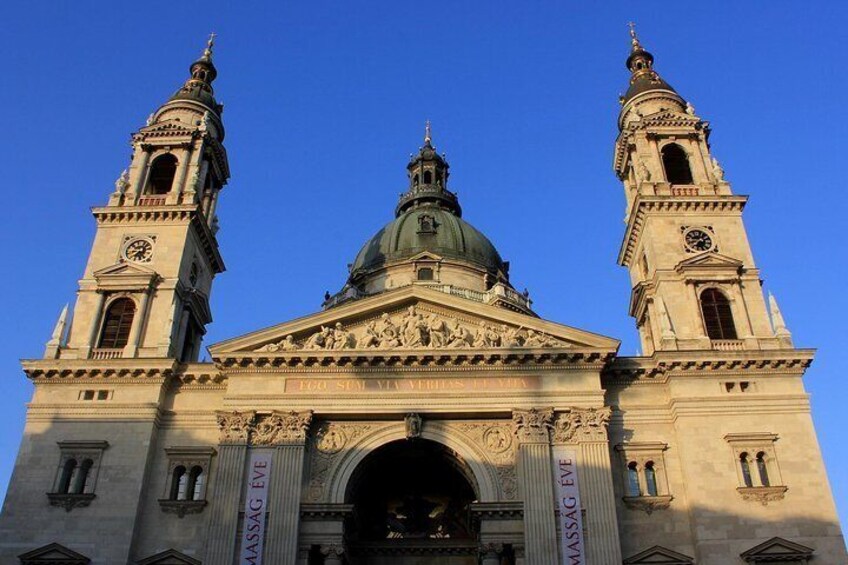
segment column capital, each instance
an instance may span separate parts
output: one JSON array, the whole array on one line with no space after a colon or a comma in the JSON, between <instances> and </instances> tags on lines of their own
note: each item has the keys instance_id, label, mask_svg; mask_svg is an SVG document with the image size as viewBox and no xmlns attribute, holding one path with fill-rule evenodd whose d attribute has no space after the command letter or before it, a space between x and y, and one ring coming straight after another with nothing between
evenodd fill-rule
<instances>
[{"instance_id":1,"label":"column capital","mask_svg":"<svg viewBox=\"0 0 848 565\"><path fill-rule=\"evenodd\" d=\"M247 444L250 432L256 417L256 411L247 411L243 412L235 411L230 412L220 411L216 411L216 417L220 432L219 444Z\"/></svg>"},{"instance_id":2,"label":"column capital","mask_svg":"<svg viewBox=\"0 0 848 565\"><path fill-rule=\"evenodd\" d=\"M549 431L552 427L552 423L554 412L553 408L540 409L532 408L528 410L514 409L512 417L513 426L513 430L520 441L524 442L549 443Z\"/></svg>"},{"instance_id":3,"label":"column capital","mask_svg":"<svg viewBox=\"0 0 848 565\"><path fill-rule=\"evenodd\" d=\"M258 416L254 424L251 435L251 444L255 446L271 446L291 444L303 444L306 440L307 434L313 418L313 412L309 410L301 412L294 411L288 412L273 411L272 413Z\"/></svg>"},{"instance_id":4,"label":"column capital","mask_svg":"<svg viewBox=\"0 0 848 565\"><path fill-rule=\"evenodd\" d=\"M558 413L553 425L553 443L575 443L589 441L607 441L607 429L611 413L610 407L584 409L578 408L571 408Z\"/></svg>"},{"instance_id":5,"label":"column capital","mask_svg":"<svg viewBox=\"0 0 848 565\"><path fill-rule=\"evenodd\" d=\"M483 561L484 565L492 562L499 563L500 557L504 549L504 545L500 543L484 543L480 545L479 550L480 556Z\"/></svg>"}]
</instances>

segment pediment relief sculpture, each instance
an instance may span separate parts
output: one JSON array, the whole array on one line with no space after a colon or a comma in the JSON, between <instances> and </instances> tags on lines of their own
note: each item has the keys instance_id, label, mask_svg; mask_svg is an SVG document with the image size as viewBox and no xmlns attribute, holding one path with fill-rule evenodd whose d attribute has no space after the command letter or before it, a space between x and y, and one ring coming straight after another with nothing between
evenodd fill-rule
<instances>
[{"instance_id":1,"label":"pediment relief sculpture","mask_svg":"<svg viewBox=\"0 0 848 565\"><path fill-rule=\"evenodd\" d=\"M403 315L392 316L385 312L378 318L350 328L337 321L334 326L324 326L300 340L290 333L281 340L263 345L254 351L261 352L280 352L304 350L387 349L405 348L410 349L425 348L438 349L503 348L533 348L568 347L567 343L550 335L536 330L481 321L475 326L457 319L433 313L420 312L415 306L410 306Z\"/></svg>"}]
</instances>

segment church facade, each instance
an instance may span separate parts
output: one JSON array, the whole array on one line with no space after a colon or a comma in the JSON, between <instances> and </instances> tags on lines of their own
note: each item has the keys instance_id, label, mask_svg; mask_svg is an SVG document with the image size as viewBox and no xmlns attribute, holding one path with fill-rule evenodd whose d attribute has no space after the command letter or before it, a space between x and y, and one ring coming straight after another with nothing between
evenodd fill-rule
<instances>
[{"instance_id":1,"label":"church facade","mask_svg":"<svg viewBox=\"0 0 848 565\"><path fill-rule=\"evenodd\" d=\"M848 563L845 547L802 380L814 351L796 348L773 297L765 297L741 216L748 198L735 193L709 148L709 124L653 69L653 58L631 31L630 86L622 99L612 163L625 191L628 213L618 262L632 275L630 313L637 323L643 354L635 358L618 355L618 340L537 317L528 296L510 285L509 266L486 236L467 222L449 183L449 163L436 150L429 132L407 166L408 188L394 208L395 217L361 248L342 290L327 297L320 312L210 346L211 363L198 363L213 279L225 269L216 238L216 204L229 176L222 111L213 94L212 42L190 69L191 78L132 135L133 157L104 206L93 208L97 231L72 313L63 312L42 358L22 362L34 390L21 447L0 519L0 562L9 564L272 565L446 564L453 565Z\"/></svg>"}]
</instances>

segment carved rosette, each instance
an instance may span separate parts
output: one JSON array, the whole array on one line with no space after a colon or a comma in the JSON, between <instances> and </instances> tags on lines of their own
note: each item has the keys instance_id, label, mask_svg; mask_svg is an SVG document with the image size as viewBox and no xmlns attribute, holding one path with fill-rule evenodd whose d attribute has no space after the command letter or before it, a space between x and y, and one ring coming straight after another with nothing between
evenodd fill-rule
<instances>
[{"instance_id":1,"label":"carved rosette","mask_svg":"<svg viewBox=\"0 0 848 565\"><path fill-rule=\"evenodd\" d=\"M539 409L533 408L529 410L513 410L513 415L512 419L514 432L520 441L525 442L542 442L547 443L549 440L549 431L552 427L552 423L554 412L553 408L543 409Z\"/></svg>"},{"instance_id":2,"label":"carved rosette","mask_svg":"<svg viewBox=\"0 0 848 565\"><path fill-rule=\"evenodd\" d=\"M309 483L305 494L307 502L318 502L323 500L329 472L336 459L344 453L344 449L364 434L371 430L373 426L368 424L323 422L314 433L314 440L310 442L310 474Z\"/></svg>"},{"instance_id":3,"label":"carved rosette","mask_svg":"<svg viewBox=\"0 0 848 565\"><path fill-rule=\"evenodd\" d=\"M219 444L247 444L250 432L256 417L255 411L243 412L236 411L232 412L217 411L216 414L217 421L220 431Z\"/></svg>"},{"instance_id":4,"label":"carved rosette","mask_svg":"<svg viewBox=\"0 0 848 565\"><path fill-rule=\"evenodd\" d=\"M574 443L592 441L607 441L607 432L611 411L609 407L594 409L585 409L573 408L558 414L557 418L553 425L553 442L558 443Z\"/></svg>"}]
</instances>

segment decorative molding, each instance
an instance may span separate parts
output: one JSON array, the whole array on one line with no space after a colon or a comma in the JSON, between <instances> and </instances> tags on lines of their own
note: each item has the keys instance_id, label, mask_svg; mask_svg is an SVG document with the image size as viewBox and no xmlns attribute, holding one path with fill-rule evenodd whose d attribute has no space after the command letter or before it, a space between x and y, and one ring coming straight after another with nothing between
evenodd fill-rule
<instances>
[{"instance_id":1,"label":"decorative molding","mask_svg":"<svg viewBox=\"0 0 848 565\"><path fill-rule=\"evenodd\" d=\"M318 503L324 499L329 472L338 457L344 452L344 448L352 444L361 436L371 430L374 426L369 423L346 423L324 422L319 424L314 434L314 439L310 443L310 452L309 479L304 498L309 502L304 504Z\"/></svg>"},{"instance_id":2,"label":"decorative molding","mask_svg":"<svg viewBox=\"0 0 848 565\"><path fill-rule=\"evenodd\" d=\"M584 409L574 408L558 413L557 417L553 424L553 441L557 443L574 443L584 441L607 441L607 430L611 414L611 407Z\"/></svg>"},{"instance_id":3,"label":"decorative molding","mask_svg":"<svg viewBox=\"0 0 848 565\"><path fill-rule=\"evenodd\" d=\"M52 543L24 553L18 556L21 565L85 565L91 562L89 558L57 543Z\"/></svg>"},{"instance_id":4,"label":"decorative molding","mask_svg":"<svg viewBox=\"0 0 848 565\"><path fill-rule=\"evenodd\" d=\"M63 508L68 512L75 508L80 508L89 506L96 496L94 493L81 493L77 494L61 493L47 493L47 495L50 505Z\"/></svg>"},{"instance_id":5,"label":"decorative molding","mask_svg":"<svg viewBox=\"0 0 848 565\"><path fill-rule=\"evenodd\" d=\"M353 514L354 508L354 504L316 503L301 503L300 510L301 519L307 521L341 521Z\"/></svg>"},{"instance_id":6,"label":"decorative molding","mask_svg":"<svg viewBox=\"0 0 848 565\"><path fill-rule=\"evenodd\" d=\"M774 537L740 554L740 558L749 563L765 562L766 563L782 562L793 563L807 563L813 558L814 549L779 537Z\"/></svg>"},{"instance_id":7,"label":"decorative molding","mask_svg":"<svg viewBox=\"0 0 848 565\"><path fill-rule=\"evenodd\" d=\"M522 410L514 409L512 419L514 432L522 442L543 442L547 443L549 440L549 431L552 427L552 422L554 414L553 408L541 409L532 408L529 410Z\"/></svg>"},{"instance_id":8,"label":"decorative molding","mask_svg":"<svg viewBox=\"0 0 848 565\"><path fill-rule=\"evenodd\" d=\"M251 445L279 445L305 442L307 433L313 417L313 412L310 410L302 412L279 412L275 411L270 414L260 416L254 420L251 436Z\"/></svg>"},{"instance_id":9,"label":"decorative molding","mask_svg":"<svg viewBox=\"0 0 848 565\"><path fill-rule=\"evenodd\" d=\"M788 489L786 486L761 486L759 487L737 487L737 491L742 496L743 500L758 502L764 506L767 506L769 502L773 502L783 500Z\"/></svg>"},{"instance_id":10,"label":"decorative molding","mask_svg":"<svg viewBox=\"0 0 848 565\"><path fill-rule=\"evenodd\" d=\"M473 502L470 506L470 511L473 517L480 520L522 520L524 512L523 501L511 501L509 502Z\"/></svg>"},{"instance_id":11,"label":"decorative molding","mask_svg":"<svg viewBox=\"0 0 848 565\"><path fill-rule=\"evenodd\" d=\"M242 412L235 411L231 412L216 411L216 418L220 432L219 444L245 444L248 442L250 430L256 417L256 411Z\"/></svg>"},{"instance_id":12,"label":"decorative molding","mask_svg":"<svg viewBox=\"0 0 848 565\"><path fill-rule=\"evenodd\" d=\"M208 503L206 500L181 500L159 499L158 502L163 512L167 513L176 514L179 518L183 518L187 514L197 514L203 511Z\"/></svg>"},{"instance_id":13,"label":"decorative molding","mask_svg":"<svg viewBox=\"0 0 848 565\"><path fill-rule=\"evenodd\" d=\"M644 511L649 515L656 510L663 510L669 508L670 504L673 499L672 495L663 495L659 496L626 496L622 498L628 509Z\"/></svg>"}]
</instances>

